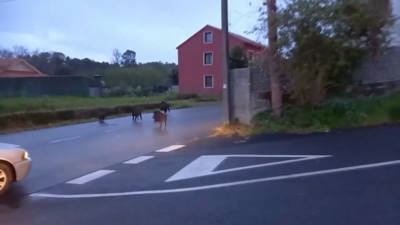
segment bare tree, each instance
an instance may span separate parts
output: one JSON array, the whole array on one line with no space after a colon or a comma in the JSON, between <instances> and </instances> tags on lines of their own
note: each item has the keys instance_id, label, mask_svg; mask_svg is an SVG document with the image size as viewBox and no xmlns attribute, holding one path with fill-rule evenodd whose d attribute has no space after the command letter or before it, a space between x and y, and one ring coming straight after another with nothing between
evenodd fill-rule
<instances>
[{"instance_id":1,"label":"bare tree","mask_svg":"<svg viewBox=\"0 0 400 225\"><path fill-rule=\"evenodd\" d=\"M268 22L267 23L268 31L269 53L269 59L270 69L271 91L271 101L272 109L274 117L279 118L282 114L282 98L280 76L280 58L278 46L278 26L277 7L276 0L267 0L265 4L267 7Z\"/></svg>"},{"instance_id":2,"label":"bare tree","mask_svg":"<svg viewBox=\"0 0 400 225\"><path fill-rule=\"evenodd\" d=\"M41 51L38 49L36 49L32 51L31 54L32 56L36 56L40 54Z\"/></svg>"},{"instance_id":3,"label":"bare tree","mask_svg":"<svg viewBox=\"0 0 400 225\"><path fill-rule=\"evenodd\" d=\"M1 48L3 49L0 49L0 58L13 58L13 52L10 50L5 48Z\"/></svg>"},{"instance_id":4,"label":"bare tree","mask_svg":"<svg viewBox=\"0 0 400 225\"><path fill-rule=\"evenodd\" d=\"M17 45L13 46L13 55L16 57L22 57L20 58L28 56L30 54L29 50L26 47L22 46Z\"/></svg>"},{"instance_id":5,"label":"bare tree","mask_svg":"<svg viewBox=\"0 0 400 225\"><path fill-rule=\"evenodd\" d=\"M114 49L112 55L113 56L112 59L112 63L114 64L121 65L122 58L122 54L121 53L118 49Z\"/></svg>"}]
</instances>

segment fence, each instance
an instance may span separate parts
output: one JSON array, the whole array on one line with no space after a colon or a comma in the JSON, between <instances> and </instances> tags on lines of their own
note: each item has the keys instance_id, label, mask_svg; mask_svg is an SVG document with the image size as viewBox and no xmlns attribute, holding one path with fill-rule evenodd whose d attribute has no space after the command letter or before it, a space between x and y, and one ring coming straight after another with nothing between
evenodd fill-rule
<instances>
[{"instance_id":1,"label":"fence","mask_svg":"<svg viewBox=\"0 0 400 225\"><path fill-rule=\"evenodd\" d=\"M384 89L388 91L394 90L397 91L400 87L400 67L399 63L400 57L400 47L393 47L383 54L374 59L367 61L359 68L354 71L353 78L361 83L364 87L371 90L374 89ZM250 79L251 91L254 93L265 93L271 91L271 87L269 71L269 62L264 58L260 58L249 64L250 72ZM290 83L283 74L281 78L282 89L285 93L290 91Z\"/></svg>"},{"instance_id":2,"label":"fence","mask_svg":"<svg viewBox=\"0 0 400 225\"><path fill-rule=\"evenodd\" d=\"M30 77L8 78L0 78L0 97L15 97L20 96L37 97L46 95L71 96L79 96L86 97L91 95L90 87L100 87L98 82L92 79L86 77L80 76L50 76L48 77Z\"/></svg>"}]
</instances>

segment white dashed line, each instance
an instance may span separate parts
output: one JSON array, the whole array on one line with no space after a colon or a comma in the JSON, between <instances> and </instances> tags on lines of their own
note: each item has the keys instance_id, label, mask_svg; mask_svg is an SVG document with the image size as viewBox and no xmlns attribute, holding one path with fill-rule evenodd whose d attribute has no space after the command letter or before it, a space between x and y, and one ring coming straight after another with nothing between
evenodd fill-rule
<instances>
[{"instance_id":1,"label":"white dashed line","mask_svg":"<svg viewBox=\"0 0 400 225\"><path fill-rule=\"evenodd\" d=\"M88 174L70 181L65 183L72 184L84 184L91 181L99 178L109 174L115 172L114 170L98 170L98 171Z\"/></svg>"},{"instance_id":2,"label":"white dashed line","mask_svg":"<svg viewBox=\"0 0 400 225\"><path fill-rule=\"evenodd\" d=\"M56 140L54 141L49 142L51 143L56 143L64 141L72 140L75 139L80 138L80 136L78 136L74 137L68 138Z\"/></svg>"},{"instance_id":3,"label":"white dashed line","mask_svg":"<svg viewBox=\"0 0 400 225\"><path fill-rule=\"evenodd\" d=\"M149 159L153 158L155 156L139 156L139 157L132 159L128 161L124 162L124 164L138 164Z\"/></svg>"},{"instance_id":4,"label":"white dashed line","mask_svg":"<svg viewBox=\"0 0 400 225\"><path fill-rule=\"evenodd\" d=\"M117 130L114 129L110 129L112 130L107 130L104 132L112 132Z\"/></svg>"},{"instance_id":5,"label":"white dashed line","mask_svg":"<svg viewBox=\"0 0 400 225\"><path fill-rule=\"evenodd\" d=\"M157 152L170 152L180 148L185 147L185 145L171 145L171 146L164 148L161 149L156 151Z\"/></svg>"}]
</instances>

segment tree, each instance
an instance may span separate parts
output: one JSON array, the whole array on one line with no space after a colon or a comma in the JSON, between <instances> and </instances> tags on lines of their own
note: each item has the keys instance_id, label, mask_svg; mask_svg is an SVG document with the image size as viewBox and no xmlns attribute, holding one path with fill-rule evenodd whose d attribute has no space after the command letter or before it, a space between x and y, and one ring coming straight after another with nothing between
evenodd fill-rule
<instances>
[{"instance_id":1,"label":"tree","mask_svg":"<svg viewBox=\"0 0 400 225\"><path fill-rule=\"evenodd\" d=\"M229 68L231 69L244 68L248 67L248 61L247 57L244 53L243 48L239 46L236 46L232 48L230 53Z\"/></svg>"},{"instance_id":2,"label":"tree","mask_svg":"<svg viewBox=\"0 0 400 225\"><path fill-rule=\"evenodd\" d=\"M13 58L13 52L11 50L7 49L0 49L0 58Z\"/></svg>"},{"instance_id":3,"label":"tree","mask_svg":"<svg viewBox=\"0 0 400 225\"><path fill-rule=\"evenodd\" d=\"M278 12L279 19L278 24L279 38L275 49L276 32L274 22L275 11L274 0L268 0L267 4L268 8L260 11L259 24L255 26L254 32L260 33L264 37L268 37L273 65L281 66L280 74L285 74L290 83L291 89L291 98L300 106L315 106L325 99L328 91L335 89L343 89L351 79L353 71L365 60L384 52L390 42L390 31L389 26L393 25L394 19L389 9L388 1L372 0L360 1L354 0L286 0L284 6ZM271 68L272 73L275 68Z\"/></svg>"},{"instance_id":4,"label":"tree","mask_svg":"<svg viewBox=\"0 0 400 225\"><path fill-rule=\"evenodd\" d=\"M37 50L31 52L24 46L16 48L15 55L13 51L5 48L0 48L0 57L9 58L18 57L23 58L29 63L44 74L53 75L82 75L90 77L99 74L103 76L106 85L110 87L119 87L115 89L121 89L125 94L133 91L129 89L133 89L138 86L142 86L142 94L150 93L156 85L158 85L157 92L164 91L165 87L169 87L168 80L171 73L176 75L177 79L177 65L174 63L152 62L135 64L131 61L135 66L123 67L114 65L107 62L98 62L88 58L80 59L67 56L61 52L41 52ZM118 51L116 51L117 55L118 57Z\"/></svg>"},{"instance_id":5,"label":"tree","mask_svg":"<svg viewBox=\"0 0 400 225\"><path fill-rule=\"evenodd\" d=\"M276 0L267 0L266 4L267 6L267 13L268 17L267 21L268 25L268 32L269 54L269 62L271 86L271 102L273 114L275 118L281 117L282 113L282 98L280 78L279 77L281 72L280 67L280 56L278 46L278 24L277 9Z\"/></svg>"},{"instance_id":6,"label":"tree","mask_svg":"<svg viewBox=\"0 0 400 225\"><path fill-rule=\"evenodd\" d=\"M118 49L114 49L113 52L112 56L113 56L111 61L112 63L112 64L120 66L121 64L122 57L121 59L122 54L120 53Z\"/></svg>"},{"instance_id":7,"label":"tree","mask_svg":"<svg viewBox=\"0 0 400 225\"><path fill-rule=\"evenodd\" d=\"M177 68L176 68L172 69L172 70L168 76L169 80L171 81L172 85L179 85L179 73Z\"/></svg>"},{"instance_id":8,"label":"tree","mask_svg":"<svg viewBox=\"0 0 400 225\"><path fill-rule=\"evenodd\" d=\"M125 67L130 67L135 66L137 65L136 58L136 52L131 50L126 50L122 55L121 59L121 64Z\"/></svg>"},{"instance_id":9,"label":"tree","mask_svg":"<svg viewBox=\"0 0 400 225\"><path fill-rule=\"evenodd\" d=\"M17 57L24 58L30 55L29 51L26 47L17 45L16 45L14 46L13 47L13 55Z\"/></svg>"},{"instance_id":10,"label":"tree","mask_svg":"<svg viewBox=\"0 0 400 225\"><path fill-rule=\"evenodd\" d=\"M289 71L292 90L292 96L300 106L315 106L325 99L328 89L342 85L339 81L351 77L353 71L367 58L376 56L384 51L390 42L390 27L394 23L394 17L386 10L378 10L371 3L376 0L364 1L324 0L291 0L281 12L281 18L280 33L282 50L285 54L286 62Z\"/></svg>"}]
</instances>

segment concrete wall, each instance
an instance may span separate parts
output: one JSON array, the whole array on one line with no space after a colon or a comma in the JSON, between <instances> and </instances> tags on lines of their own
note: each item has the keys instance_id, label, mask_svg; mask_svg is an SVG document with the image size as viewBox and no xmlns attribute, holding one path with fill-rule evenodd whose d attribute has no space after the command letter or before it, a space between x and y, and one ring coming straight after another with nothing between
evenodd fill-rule
<instances>
[{"instance_id":1,"label":"concrete wall","mask_svg":"<svg viewBox=\"0 0 400 225\"><path fill-rule=\"evenodd\" d=\"M232 84L231 86L233 90L232 91L234 118L238 119L240 123L250 124L253 117L260 112L271 109L270 101L266 100L260 100L258 97L258 93L251 92L250 85L250 72L249 68L244 68L242 69L235 69L230 71L231 80Z\"/></svg>"},{"instance_id":2,"label":"concrete wall","mask_svg":"<svg viewBox=\"0 0 400 225\"><path fill-rule=\"evenodd\" d=\"M171 86L171 92L178 93L179 93L179 86Z\"/></svg>"}]
</instances>

